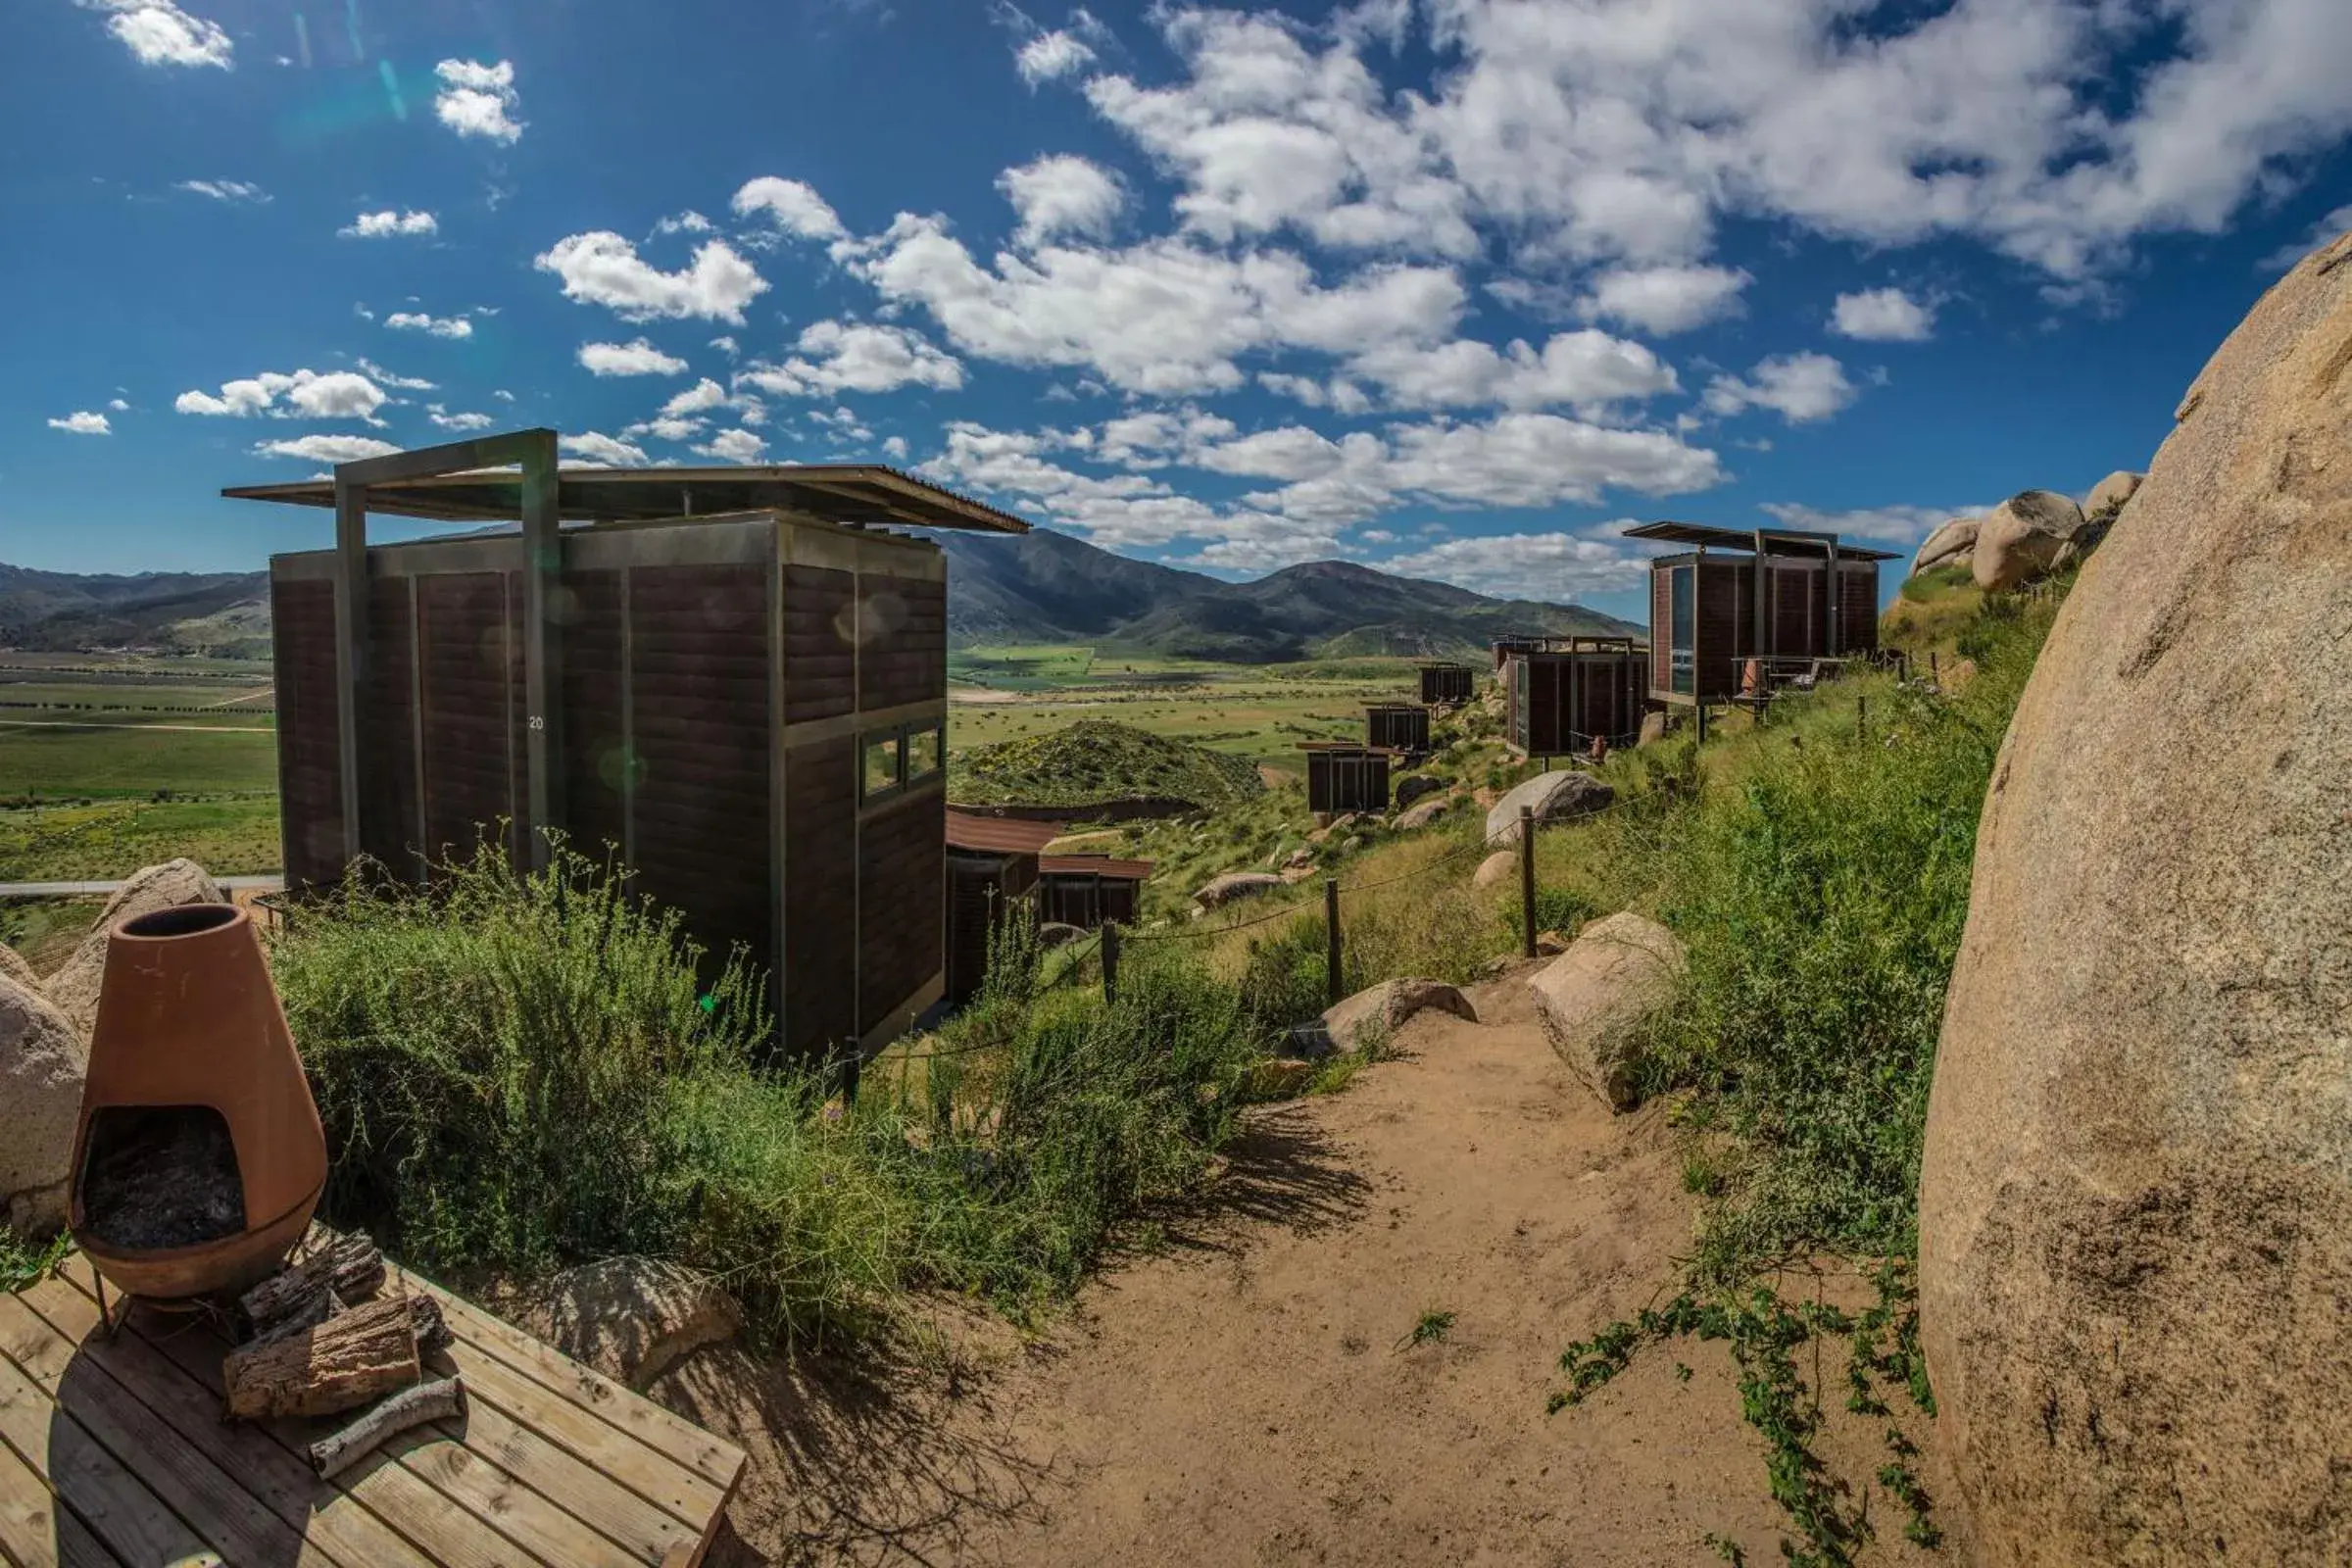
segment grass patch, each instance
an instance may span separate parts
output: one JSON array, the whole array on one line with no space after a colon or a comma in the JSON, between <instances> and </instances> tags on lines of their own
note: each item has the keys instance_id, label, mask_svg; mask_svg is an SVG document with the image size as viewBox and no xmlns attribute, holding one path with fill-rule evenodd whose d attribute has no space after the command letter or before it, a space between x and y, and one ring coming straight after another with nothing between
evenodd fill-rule
<instances>
[{"instance_id":1,"label":"grass patch","mask_svg":"<svg viewBox=\"0 0 2352 1568\"><path fill-rule=\"evenodd\" d=\"M1090 718L1035 738L1006 741L965 755L956 771L955 798L960 802L1058 807L1146 798L1180 801L1208 811L1259 796L1266 788L1248 760L1110 721Z\"/></svg>"},{"instance_id":2,"label":"grass patch","mask_svg":"<svg viewBox=\"0 0 2352 1568\"><path fill-rule=\"evenodd\" d=\"M72 1250L71 1234L62 1231L45 1242L31 1242L20 1238L4 1226L0 1226L0 1294L12 1294L25 1289L52 1274Z\"/></svg>"},{"instance_id":3,"label":"grass patch","mask_svg":"<svg viewBox=\"0 0 2352 1568\"><path fill-rule=\"evenodd\" d=\"M0 809L0 880L58 881L122 879L142 866L184 856L219 876L278 870L281 858L277 801L273 793L193 799L97 801L87 806L53 806Z\"/></svg>"},{"instance_id":4,"label":"grass patch","mask_svg":"<svg viewBox=\"0 0 2352 1568\"><path fill-rule=\"evenodd\" d=\"M100 797L149 794L161 787L198 794L225 791L273 792L277 784L275 741L268 715L254 715L238 722L263 732L250 734L220 726L229 722L226 715L205 715L205 727L153 728L145 721L45 727L11 719L0 723L0 798L24 795Z\"/></svg>"},{"instance_id":5,"label":"grass patch","mask_svg":"<svg viewBox=\"0 0 2352 1568\"><path fill-rule=\"evenodd\" d=\"M1413 1348L1430 1344L1442 1344L1446 1341L1456 1321L1456 1314L1449 1309L1424 1309L1411 1328L1398 1342L1396 1348L1402 1350Z\"/></svg>"}]
</instances>

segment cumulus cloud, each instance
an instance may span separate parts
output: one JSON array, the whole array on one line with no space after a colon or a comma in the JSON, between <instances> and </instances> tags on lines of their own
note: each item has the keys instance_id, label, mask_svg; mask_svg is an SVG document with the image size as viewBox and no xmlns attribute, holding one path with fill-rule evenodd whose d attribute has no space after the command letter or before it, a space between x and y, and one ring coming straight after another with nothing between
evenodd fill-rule
<instances>
[{"instance_id":1,"label":"cumulus cloud","mask_svg":"<svg viewBox=\"0 0 2352 1568\"><path fill-rule=\"evenodd\" d=\"M2266 256L2258 265L2258 270L2267 272L2288 270L2310 253L2352 229L2352 203L2334 209L2321 218L2305 233Z\"/></svg>"},{"instance_id":2,"label":"cumulus cloud","mask_svg":"<svg viewBox=\"0 0 2352 1568\"><path fill-rule=\"evenodd\" d=\"M77 411L61 417L49 417L46 422L48 428L81 435L106 435L112 433L110 421L104 413L86 411Z\"/></svg>"},{"instance_id":3,"label":"cumulus cloud","mask_svg":"<svg viewBox=\"0 0 2352 1568\"><path fill-rule=\"evenodd\" d=\"M707 442L691 449L697 454L734 464L750 465L760 462L764 452L765 442L751 431L740 428L729 428L717 432Z\"/></svg>"},{"instance_id":4,"label":"cumulus cloud","mask_svg":"<svg viewBox=\"0 0 2352 1568\"><path fill-rule=\"evenodd\" d=\"M490 415L476 412L451 412L441 405L428 405L428 416L434 425L440 428L460 432L465 432L487 428L496 422Z\"/></svg>"},{"instance_id":5,"label":"cumulus cloud","mask_svg":"<svg viewBox=\"0 0 2352 1568\"><path fill-rule=\"evenodd\" d=\"M697 249L687 269L666 273L638 257L634 245L618 233L600 230L567 236L534 259L536 268L561 277L564 294L576 302L605 305L625 320L695 318L742 324L744 306L770 287L752 266L722 240L709 240Z\"/></svg>"},{"instance_id":6,"label":"cumulus cloud","mask_svg":"<svg viewBox=\"0 0 2352 1568\"><path fill-rule=\"evenodd\" d=\"M645 466L651 460L640 447L601 432L591 430L559 436L560 458L571 460L569 466L595 466L616 467Z\"/></svg>"},{"instance_id":7,"label":"cumulus cloud","mask_svg":"<svg viewBox=\"0 0 2352 1568\"><path fill-rule=\"evenodd\" d=\"M173 188L226 203L248 202L258 204L270 202L270 198L263 188L251 182L228 179L190 179L177 182Z\"/></svg>"},{"instance_id":8,"label":"cumulus cloud","mask_svg":"<svg viewBox=\"0 0 2352 1568\"><path fill-rule=\"evenodd\" d=\"M1647 571L1646 559L1609 532L1597 529L1589 532L1545 531L1453 538L1376 563L1383 570L1401 575L1439 580L1498 598L1562 602L1582 595L1621 592L1642 586Z\"/></svg>"},{"instance_id":9,"label":"cumulus cloud","mask_svg":"<svg viewBox=\"0 0 2352 1568\"><path fill-rule=\"evenodd\" d=\"M313 434L295 438L267 441L257 444L254 450L258 455L303 459L317 463L337 464L389 455L402 449L393 444L373 438L354 435Z\"/></svg>"},{"instance_id":10,"label":"cumulus cloud","mask_svg":"<svg viewBox=\"0 0 2352 1568\"><path fill-rule=\"evenodd\" d=\"M218 24L193 15L168 0L75 0L80 8L105 14L107 30L127 48L139 63L149 66L213 67L230 69L234 43Z\"/></svg>"},{"instance_id":11,"label":"cumulus cloud","mask_svg":"<svg viewBox=\"0 0 2352 1568\"><path fill-rule=\"evenodd\" d=\"M431 212L412 210L405 212L386 210L363 214L337 231L341 237L373 238L395 236L428 235L437 232L437 220Z\"/></svg>"},{"instance_id":12,"label":"cumulus cloud","mask_svg":"<svg viewBox=\"0 0 2352 1568\"><path fill-rule=\"evenodd\" d=\"M520 106L512 61L489 63L448 58L438 63L434 72L440 83L433 105L439 121L462 137L479 137L510 146L518 140L525 126L514 115Z\"/></svg>"},{"instance_id":13,"label":"cumulus cloud","mask_svg":"<svg viewBox=\"0 0 2352 1568\"><path fill-rule=\"evenodd\" d=\"M599 378L652 374L673 375L685 372L688 363L660 349L643 336L626 343L592 342L581 344L576 355L577 363Z\"/></svg>"},{"instance_id":14,"label":"cumulus cloud","mask_svg":"<svg viewBox=\"0 0 2352 1568\"><path fill-rule=\"evenodd\" d=\"M1481 341L1458 339L1433 346L1395 343L1354 357L1348 368L1359 379L1383 388L1392 406L1414 409L1494 406L1516 409L1572 406L1592 416L1604 416L1613 404L1643 399L1680 389L1676 373L1644 346L1591 329L1554 335L1540 351L1517 339L1500 351Z\"/></svg>"},{"instance_id":15,"label":"cumulus cloud","mask_svg":"<svg viewBox=\"0 0 2352 1568\"><path fill-rule=\"evenodd\" d=\"M903 462L908 455L909 447L903 436L893 435L882 442L882 448L886 456L896 462Z\"/></svg>"},{"instance_id":16,"label":"cumulus cloud","mask_svg":"<svg viewBox=\"0 0 2352 1568\"><path fill-rule=\"evenodd\" d=\"M1826 355L1808 352L1769 358L1757 364L1746 380L1727 373L1712 379L1702 401L1709 412L1729 417L1755 407L1777 412L1790 424L1814 422L1829 418L1852 404L1857 394L1839 362Z\"/></svg>"},{"instance_id":17,"label":"cumulus cloud","mask_svg":"<svg viewBox=\"0 0 2352 1568\"><path fill-rule=\"evenodd\" d=\"M796 346L799 352L778 365L756 363L737 372L734 380L779 396L833 396L844 392L884 393L911 385L951 391L964 384L961 364L908 328L893 325L825 320L813 323L800 334Z\"/></svg>"},{"instance_id":18,"label":"cumulus cloud","mask_svg":"<svg viewBox=\"0 0 2352 1568\"><path fill-rule=\"evenodd\" d=\"M423 332L433 336L459 340L470 338L474 329L470 319L464 317L437 318L425 313L398 312L385 317L384 324L390 329Z\"/></svg>"},{"instance_id":19,"label":"cumulus cloud","mask_svg":"<svg viewBox=\"0 0 2352 1568\"><path fill-rule=\"evenodd\" d=\"M1746 271L1718 266L1671 266L1607 268L1595 276L1581 310L1592 318L1609 319L1658 335L1674 335L1740 312L1740 293L1752 279Z\"/></svg>"},{"instance_id":20,"label":"cumulus cloud","mask_svg":"<svg viewBox=\"0 0 2352 1568\"><path fill-rule=\"evenodd\" d=\"M196 390L184 391L174 402L174 410L183 414L221 416L243 416L264 414L289 417L333 418L357 417L376 424L375 413L389 399L369 377L353 371L315 372L306 368L289 373L268 372L223 383L217 394Z\"/></svg>"},{"instance_id":21,"label":"cumulus cloud","mask_svg":"<svg viewBox=\"0 0 2352 1568\"><path fill-rule=\"evenodd\" d=\"M1936 527L1953 518L1980 515L1991 510L1993 503L1973 506L1941 507L1899 505L1842 511L1828 511L1798 504L1767 503L1760 508L1786 527L1798 530L1835 533L1846 538L1861 539L1908 548L1916 545Z\"/></svg>"},{"instance_id":22,"label":"cumulus cloud","mask_svg":"<svg viewBox=\"0 0 2352 1568\"><path fill-rule=\"evenodd\" d=\"M1115 176L1092 161L1071 155L1051 155L1004 172L996 183L1019 216L1016 241L1028 247L1059 234L1075 234L1098 237L1105 235L1124 205L1125 193Z\"/></svg>"},{"instance_id":23,"label":"cumulus cloud","mask_svg":"<svg viewBox=\"0 0 2352 1568\"><path fill-rule=\"evenodd\" d=\"M1082 71L1097 59L1096 51L1068 29L1055 29L1042 32L1022 43L1015 52L1016 68L1022 79L1034 89L1044 82L1057 80Z\"/></svg>"},{"instance_id":24,"label":"cumulus cloud","mask_svg":"<svg viewBox=\"0 0 2352 1568\"><path fill-rule=\"evenodd\" d=\"M431 391L437 389L437 384L429 379L407 376L391 371L364 357L354 359L356 368L380 386L405 391Z\"/></svg>"},{"instance_id":25,"label":"cumulus cloud","mask_svg":"<svg viewBox=\"0 0 2352 1568\"><path fill-rule=\"evenodd\" d=\"M833 241L847 238L847 231L833 208L809 185L800 180L764 175L746 182L733 196L730 209L741 219L764 213L782 232L806 239Z\"/></svg>"},{"instance_id":26,"label":"cumulus cloud","mask_svg":"<svg viewBox=\"0 0 2352 1568\"><path fill-rule=\"evenodd\" d=\"M1836 298L1830 328L1838 335L1864 341L1923 342L1934 336L1935 306L1915 300L1899 287L1889 287L1855 293L1841 293Z\"/></svg>"}]
</instances>

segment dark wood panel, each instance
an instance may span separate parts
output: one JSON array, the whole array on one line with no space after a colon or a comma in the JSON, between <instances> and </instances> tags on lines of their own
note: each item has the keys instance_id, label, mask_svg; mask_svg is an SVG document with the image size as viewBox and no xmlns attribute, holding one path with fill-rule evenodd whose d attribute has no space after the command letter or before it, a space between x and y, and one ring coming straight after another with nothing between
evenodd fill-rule
<instances>
[{"instance_id":1,"label":"dark wood panel","mask_svg":"<svg viewBox=\"0 0 2352 1568\"><path fill-rule=\"evenodd\" d=\"M1319 751L1307 753L1308 794L1311 812L1383 811L1388 808L1390 792L1389 759L1385 754Z\"/></svg>"},{"instance_id":2,"label":"dark wood panel","mask_svg":"<svg viewBox=\"0 0 2352 1568\"><path fill-rule=\"evenodd\" d=\"M469 857L486 835L497 841L498 823L514 817L514 747L509 710L511 679L505 574L487 571L432 574L416 578L424 784L424 848L435 860Z\"/></svg>"},{"instance_id":3,"label":"dark wood panel","mask_svg":"<svg viewBox=\"0 0 2352 1568\"><path fill-rule=\"evenodd\" d=\"M784 569L784 646L787 724L852 712L856 706L856 578L852 572L791 564Z\"/></svg>"},{"instance_id":4,"label":"dark wood panel","mask_svg":"<svg viewBox=\"0 0 2352 1568\"><path fill-rule=\"evenodd\" d=\"M625 843L625 804L631 762L625 724L621 572L614 569L566 571L562 580L569 612L563 625L562 690L564 707L562 736L565 830L573 849L598 860L618 857L618 848Z\"/></svg>"},{"instance_id":5,"label":"dark wood panel","mask_svg":"<svg viewBox=\"0 0 2352 1568\"><path fill-rule=\"evenodd\" d=\"M343 827L340 803L339 708L335 674L333 590L330 581L272 578L271 598L282 864L291 887L330 883L339 878L343 862Z\"/></svg>"},{"instance_id":6,"label":"dark wood panel","mask_svg":"<svg viewBox=\"0 0 2352 1568\"><path fill-rule=\"evenodd\" d=\"M1878 599L1879 595L1878 563L1840 562L1841 621L1840 633L1844 653L1862 653L1879 648Z\"/></svg>"},{"instance_id":7,"label":"dark wood panel","mask_svg":"<svg viewBox=\"0 0 2352 1568\"><path fill-rule=\"evenodd\" d=\"M369 581L368 675L362 708L361 827L362 851L399 880L420 881L422 873L418 853L423 842L415 725L415 628L410 578L376 577Z\"/></svg>"},{"instance_id":8,"label":"dark wood panel","mask_svg":"<svg viewBox=\"0 0 2352 1568\"><path fill-rule=\"evenodd\" d=\"M1737 692L1740 659L1755 652L1747 640L1753 616L1750 599L1752 579L1749 564L1702 558L1698 563L1694 597L1695 624L1696 693L1710 699L1724 699Z\"/></svg>"},{"instance_id":9,"label":"dark wood panel","mask_svg":"<svg viewBox=\"0 0 2352 1568\"><path fill-rule=\"evenodd\" d=\"M945 852L945 795L936 788L868 813L860 820L858 835L858 1030L869 1031L940 972L943 964L941 885Z\"/></svg>"},{"instance_id":10,"label":"dark wood panel","mask_svg":"<svg viewBox=\"0 0 2352 1568\"><path fill-rule=\"evenodd\" d=\"M1666 691L1672 687L1672 613L1671 567L1652 565L1650 575L1650 683L1655 690Z\"/></svg>"},{"instance_id":11,"label":"dark wood panel","mask_svg":"<svg viewBox=\"0 0 2352 1568\"><path fill-rule=\"evenodd\" d=\"M943 699L946 691L946 603L944 583L868 574L858 578L858 634L861 644L858 671L858 706L862 710Z\"/></svg>"},{"instance_id":12,"label":"dark wood panel","mask_svg":"<svg viewBox=\"0 0 2352 1568\"><path fill-rule=\"evenodd\" d=\"M858 923L853 910L857 894L857 752L854 739L846 737L792 749L785 771L785 923L782 1040L786 1051L821 1059L857 1038Z\"/></svg>"}]
</instances>

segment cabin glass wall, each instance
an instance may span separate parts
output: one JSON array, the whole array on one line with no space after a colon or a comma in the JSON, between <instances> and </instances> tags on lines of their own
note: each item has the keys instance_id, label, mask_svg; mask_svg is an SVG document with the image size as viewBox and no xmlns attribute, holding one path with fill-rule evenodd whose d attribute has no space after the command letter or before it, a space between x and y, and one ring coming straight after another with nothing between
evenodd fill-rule
<instances>
[{"instance_id":1,"label":"cabin glass wall","mask_svg":"<svg viewBox=\"0 0 2352 1568\"><path fill-rule=\"evenodd\" d=\"M1670 654L1671 690L1677 694L1692 694L1696 687L1695 652L1696 597L1695 568L1690 564L1670 569L1670 622L1668 643Z\"/></svg>"}]
</instances>

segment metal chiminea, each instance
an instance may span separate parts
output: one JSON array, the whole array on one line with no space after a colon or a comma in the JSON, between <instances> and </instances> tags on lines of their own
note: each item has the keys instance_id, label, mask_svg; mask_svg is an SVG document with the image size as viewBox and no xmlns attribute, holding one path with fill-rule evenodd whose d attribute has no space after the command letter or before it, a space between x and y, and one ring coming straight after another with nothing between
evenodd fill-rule
<instances>
[{"instance_id":1,"label":"metal chiminea","mask_svg":"<svg viewBox=\"0 0 2352 1568\"><path fill-rule=\"evenodd\" d=\"M230 906L199 903L124 919L111 931L75 1141L70 1217L74 1238L101 1275L130 1296L173 1301L241 1290L277 1269L307 1229L323 1188L327 1164L321 1125L249 915Z\"/></svg>"}]
</instances>

